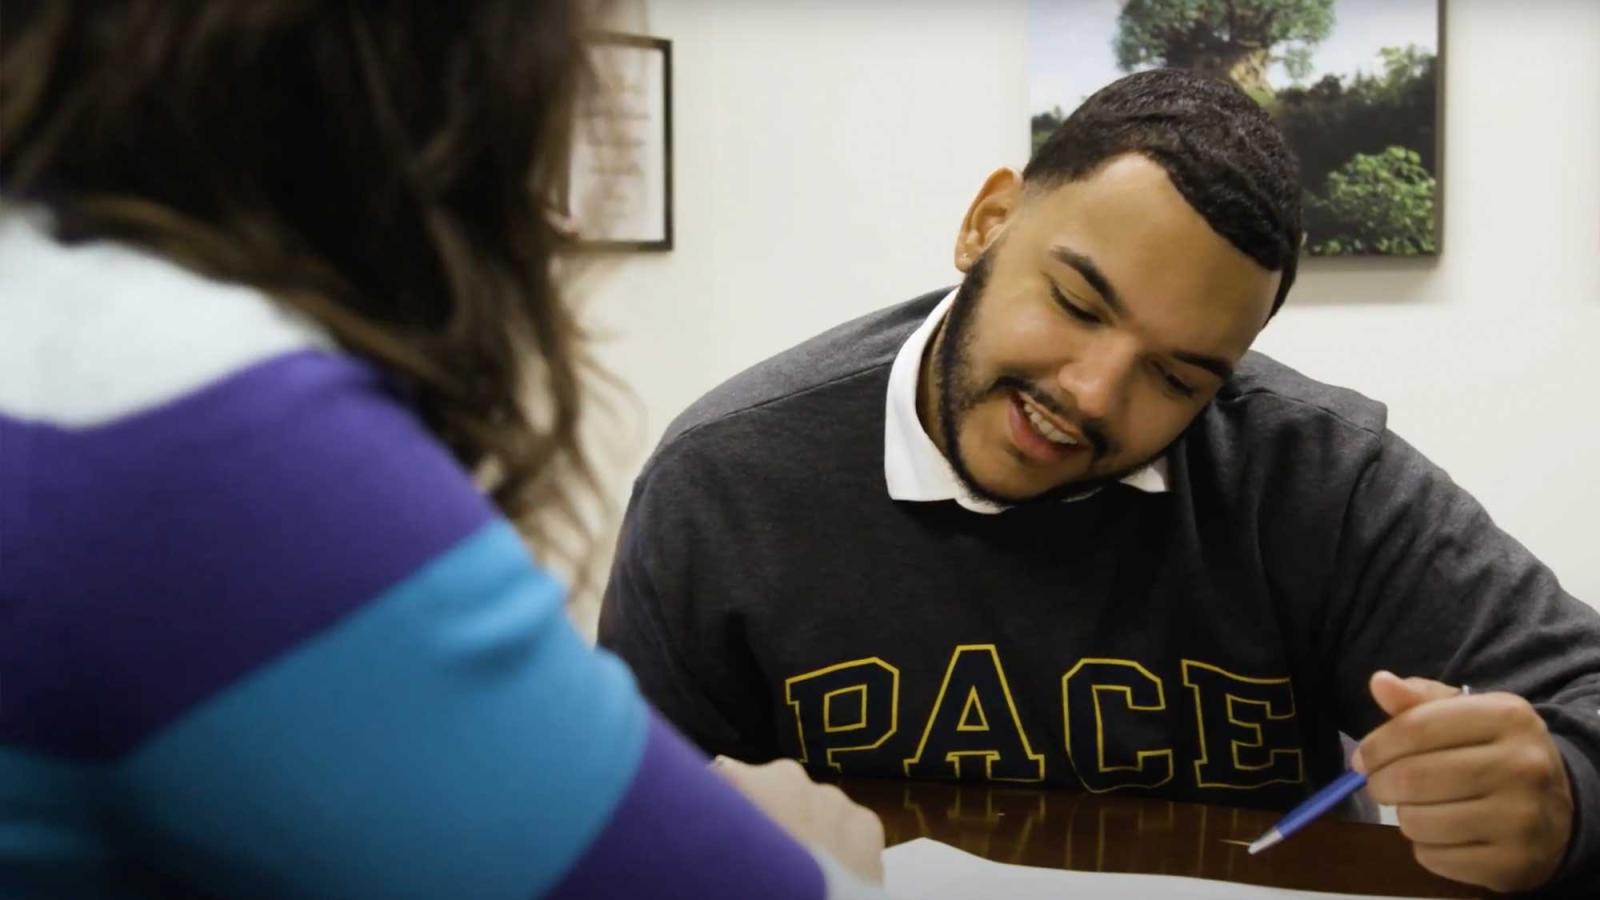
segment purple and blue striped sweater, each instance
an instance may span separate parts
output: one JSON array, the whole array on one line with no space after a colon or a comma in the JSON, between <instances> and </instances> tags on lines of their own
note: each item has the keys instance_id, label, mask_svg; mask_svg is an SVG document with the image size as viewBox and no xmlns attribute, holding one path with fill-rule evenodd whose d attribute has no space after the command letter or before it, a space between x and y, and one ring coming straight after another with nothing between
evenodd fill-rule
<instances>
[{"instance_id":1,"label":"purple and blue striped sweater","mask_svg":"<svg viewBox=\"0 0 1600 900\"><path fill-rule=\"evenodd\" d=\"M860 890L833 865L806 852L706 768L702 757L648 709L622 664L587 647L565 619L562 589L372 367L332 348L324 337L253 291L204 279L158 259L113 245L61 246L15 210L0 218L0 896L622 897L822 897Z\"/></svg>"}]
</instances>

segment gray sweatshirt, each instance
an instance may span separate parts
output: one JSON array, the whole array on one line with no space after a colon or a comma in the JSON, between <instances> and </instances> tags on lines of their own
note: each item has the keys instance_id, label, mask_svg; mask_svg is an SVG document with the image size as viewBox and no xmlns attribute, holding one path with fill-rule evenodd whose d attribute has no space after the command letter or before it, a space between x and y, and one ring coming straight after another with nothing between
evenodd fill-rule
<instances>
[{"instance_id":1,"label":"gray sweatshirt","mask_svg":"<svg viewBox=\"0 0 1600 900\"><path fill-rule=\"evenodd\" d=\"M1173 799L1287 808L1344 771L1340 732L1360 737L1384 720L1365 687L1377 668L1524 696L1539 709L1565 759L1579 812L1560 879L1566 886L1600 885L1600 615L1565 592L1549 569L1498 527L1466 491L1386 427L1385 407L1356 393L1315 382L1255 352L1168 452L1170 492L1151 495L1115 484L1082 501L1022 504L998 515L975 515L952 502L908 503L891 500L884 485L884 414L889 371L898 349L944 294L942 290L841 326L738 375L697 402L674 423L636 482L601 614L600 641L631 664L646 695L705 751L749 759L795 757L819 774L1002 780L1144 793Z\"/></svg>"}]
</instances>

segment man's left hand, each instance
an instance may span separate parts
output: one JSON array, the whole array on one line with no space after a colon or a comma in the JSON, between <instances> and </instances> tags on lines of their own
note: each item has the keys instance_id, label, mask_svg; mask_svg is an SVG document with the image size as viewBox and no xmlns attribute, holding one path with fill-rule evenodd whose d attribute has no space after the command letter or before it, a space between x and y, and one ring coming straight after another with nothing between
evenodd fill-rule
<instances>
[{"instance_id":1,"label":"man's left hand","mask_svg":"<svg viewBox=\"0 0 1600 900\"><path fill-rule=\"evenodd\" d=\"M1368 774L1368 790L1377 802L1397 807L1400 830L1413 842L1415 859L1425 868L1448 878L1501 891L1527 890L1541 886L1553 876L1565 852L1572 830L1573 802L1563 760L1540 716L1525 699L1510 693L1466 694L1454 687L1424 678L1402 678L1380 671L1369 682L1374 700L1392 718L1367 735L1350 761L1353 768Z\"/></svg>"}]
</instances>

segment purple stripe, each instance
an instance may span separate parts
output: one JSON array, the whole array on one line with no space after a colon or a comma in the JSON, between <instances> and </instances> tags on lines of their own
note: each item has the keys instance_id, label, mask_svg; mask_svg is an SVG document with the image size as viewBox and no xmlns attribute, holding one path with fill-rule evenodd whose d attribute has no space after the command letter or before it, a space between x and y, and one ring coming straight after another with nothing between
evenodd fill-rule
<instances>
[{"instance_id":1,"label":"purple stripe","mask_svg":"<svg viewBox=\"0 0 1600 900\"><path fill-rule=\"evenodd\" d=\"M72 431L0 417L0 681L0 742L86 759L115 757L216 691L372 598L491 519L494 512L451 457L389 392L375 369L347 357L308 350L277 357L153 410L103 426Z\"/></svg>"},{"instance_id":2,"label":"purple stripe","mask_svg":"<svg viewBox=\"0 0 1600 900\"><path fill-rule=\"evenodd\" d=\"M706 768L706 758L652 714L642 758L632 783L613 811L608 824L548 897L567 898L643 896L705 900L720 898L822 898L827 891L822 872L810 855L717 775Z\"/></svg>"}]
</instances>

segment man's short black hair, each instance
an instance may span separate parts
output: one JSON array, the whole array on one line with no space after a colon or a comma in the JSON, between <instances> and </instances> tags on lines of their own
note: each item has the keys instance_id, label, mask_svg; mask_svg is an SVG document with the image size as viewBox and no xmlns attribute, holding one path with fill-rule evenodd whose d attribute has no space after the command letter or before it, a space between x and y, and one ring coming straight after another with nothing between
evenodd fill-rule
<instances>
[{"instance_id":1,"label":"man's short black hair","mask_svg":"<svg viewBox=\"0 0 1600 900\"><path fill-rule=\"evenodd\" d=\"M1230 82L1185 70L1159 69L1128 75L1097 91L1073 112L1036 151L1023 173L1027 185L1048 187L1087 176L1113 157L1135 152L1162 166L1178 191L1217 233L1269 271L1282 271L1282 280L1271 310L1276 314L1294 281L1302 236L1299 167L1283 136L1260 105Z\"/></svg>"}]
</instances>

